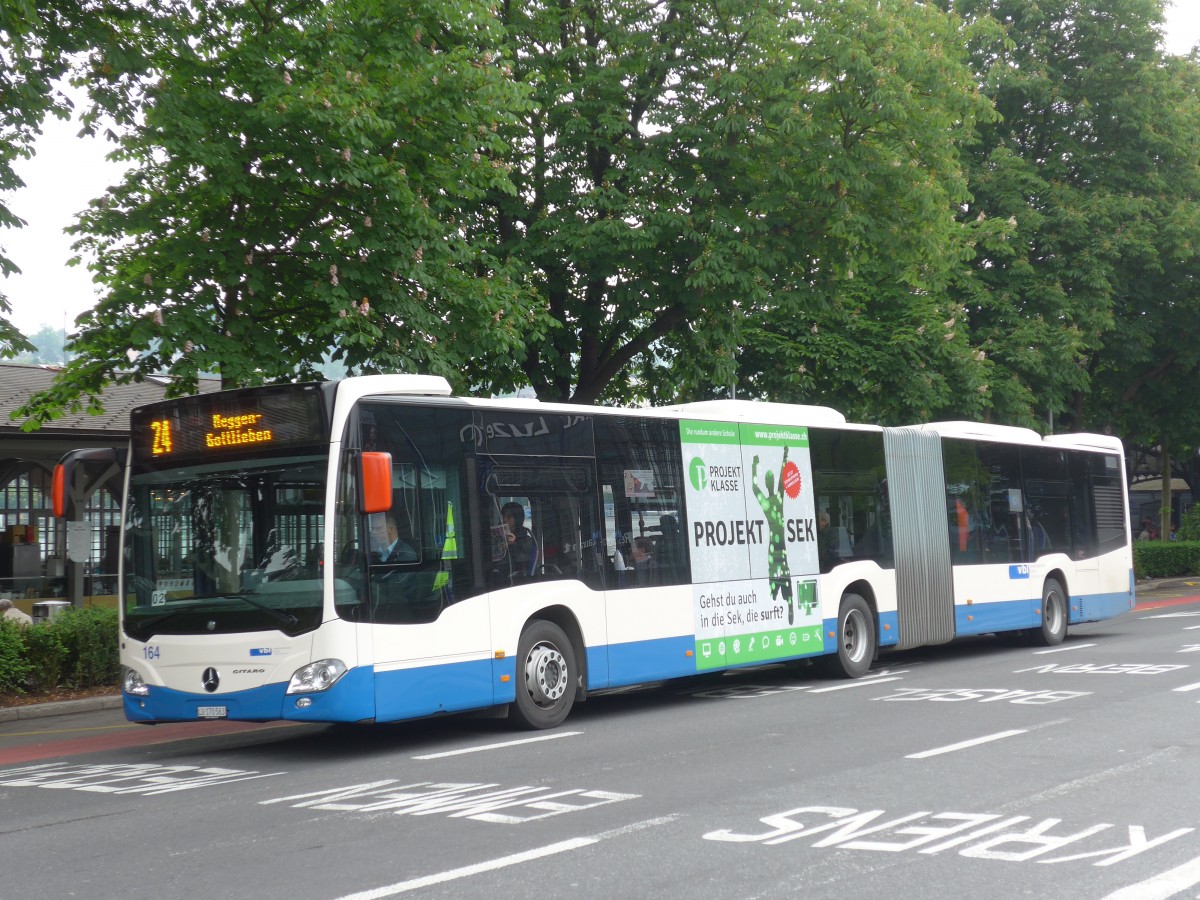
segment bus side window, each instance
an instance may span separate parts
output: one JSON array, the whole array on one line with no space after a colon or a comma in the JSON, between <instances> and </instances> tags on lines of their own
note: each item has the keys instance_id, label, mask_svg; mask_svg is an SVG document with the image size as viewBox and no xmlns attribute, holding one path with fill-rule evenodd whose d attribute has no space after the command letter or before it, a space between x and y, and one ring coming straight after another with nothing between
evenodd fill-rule
<instances>
[{"instance_id":1,"label":"bus side window","mask_svg":"<svg viewBox=\"0 0 1200 900\"><path fill-rule=\"evenodd\" d=\"M648 539L651 550L654 583L666 585L686 583L690 578L687 544L684 539L687 525L682 505L683 477L678 424L672 421L630 416L596 416L595 433L601 487L604 501L606 566L611 575L609 588L633 588L645 585L651 578L638 579L634 565L634 542L639 538Z\"/></svg>"}]
</instances>

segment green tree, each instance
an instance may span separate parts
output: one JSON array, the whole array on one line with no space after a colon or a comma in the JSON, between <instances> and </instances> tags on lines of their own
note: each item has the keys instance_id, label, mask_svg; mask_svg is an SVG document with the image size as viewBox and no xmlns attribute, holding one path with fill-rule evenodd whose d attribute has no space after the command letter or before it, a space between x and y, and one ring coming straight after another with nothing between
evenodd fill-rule
<instances>
[{"instance_id":1,"label":"green tree","mask_svg":"<svg viewBox=\"0 0 1200 900\"><path fill-rule=\"evenodd\" d=\"M0 229L22 228L26 223L12 212L5 200L6 195L25 186L13 167L19 159L28 158L45 116L51 114L69 116L70 103L56 86L67 72L69 52L78 48L69 21L64 19L64 5L68 10L74 6L57 3L35 3L31 0L11 0L0 5ZM12 311L7 296L0 290L0 358L34 350L33 346L8 319ZM8 257L0 242L0 276L6 277L20 271L16 262Z\"/></svg>"},{"instance_id":2,"label":"green tree","mask_svg":"<svg viewBox=\"0 0 1200 900\"><path fill-rule=\"evenodd\" d=\"M819 314L840 296L853 295L850 306L871 305L872 283L888 282L893 305L937 287L963 244L951 207L965 190L954 147L987 109L961 60L954 19L924 4L855 0L834 4L812 0L677 0L659 5L606 1L507 4L503 10L518 79L534 88L534 105L513 132L515 196L492 196L478 211L479 227L492 231L525 273L525 288L543 305L551 324L529 330L524 351L505 369L473 367L476 383L500 390L531 383L541 398L584 402L641 396L668 400L725 389L737 376L756 394L805 394L810 385L781 378L771 358L750 355L740 375L738 353L767 333L787 345L787 324ZM954 315L943 295L921 306L912 330ZM885 341L876 350L894 360L902 356Z\"/></svg>"},{"instance_id":3,"label":"green tree","mask_svg":"<svg viewBox=\"0 0 1200 900\"><path fill-rule=\"evenodd\" d=\"M1189 256L1194 226L1195 116L1176 104L1194 105L1176 83L1178 66L1165 66L1159 46L1162 0L958 0L954 5L968 19L992 18L1006 26L1007 44L977 46L973 59L980 80L1002 119L981 126L981 141L970 149L971 202L963 207L962 221L1002 221L1010 226L1002 239L981 242L970 272L955 285L969 321L972 343L995 363L990 389L994 417L1009 423L1104 430L1115 425L1112 406L1090 404L1096 373L1116 367L1125 369L1116 379L1137 377L1120 361L1131 338L1137 343L1143 309L1163 291L1171 258ZM1121 392L1107 390L1106 405Z\"/></svg>"},{"instance_id":4,"label":"green tree","mask_svg":"<svg viewBox=\"0 0 1200 900\"><path fill-rule=\"evenodd\" d=\"M66 360L66 355L64 349L66 339L63 331L50 325L42 325L39 329L29 336L29 340L33 347L32 350L16 356L16 362L52 365L62 365Z\"/></svg>"},{"instance_id":5,"label":"green tree","mask_svg":"<svg viewBox=\"0 0 1200 900\"><path fill-rule=\"evenodd\" d=\"M1114 304L1114 325L1091 361L1092 389L1080 406L1084 421L1110 427L1130 444L1151 450L1159 456L1164 473L1178 472L1188 479L1195 494L1200 485L1196 478L1195 451L1200 445L1200 412L1194 403L1195 387L1200 376L1200 192L1200 62L1195 57L1165 59L1160 82L1155 85L1152 126L1160 144L1154 159L1161 170L1161 189L1153 199L1153 233L1148 237L1154 263ZM1164 540L1170 533L1169 512L1159 522ZM1161 506L1169 508L1169 496Z\"/></svg>"},{"instance_id":6,"label":"green tree","mask_svg":"<svg viewBox=\"0 0 1200 900\"><path fill-rule=\"evenodd\" d=\"M510 191L499 133L522 107L522 92L506 73L496 18L486 4L472 0L390 3L380 0L198 4L162 1L138 34L115 53L101 47L90 58L96 101L125 125L117 156L132 166L125 180L81 215L76 248L94 253L93 272L105 292L67 349L73 357L53 387L26 405L27 428L96 399L107 380L123 382L161 371L172 375L172 394L192 392L200 372L218 372L227 387L315 376L327 352L356 371L427 371L460 380L467 359L512 354L531 318L487 240L461 219L460 207L473 197Z\"/></svg>"}]
</instances>

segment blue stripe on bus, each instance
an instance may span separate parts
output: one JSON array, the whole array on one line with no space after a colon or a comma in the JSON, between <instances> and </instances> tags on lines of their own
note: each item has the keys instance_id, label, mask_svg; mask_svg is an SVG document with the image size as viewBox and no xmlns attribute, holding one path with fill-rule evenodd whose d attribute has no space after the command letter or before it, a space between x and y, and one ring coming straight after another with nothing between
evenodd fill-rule
<instances>
[{"instance_id":1,"label":"blue stripe on bus","mask_svg":"<svg viewBox=\"0 0 1200 900\"><path fill-rule=\"evenodd\" d=\"M513 660L482 659L471 661L385 671L375 673L376 720L380 722L434 715L442 713L478 709L513 700L516 690L506 691L510 695L502 699L496 696L495 684L500 686L499 677L506 662L508 671L513 669Z\"/></svg>"},{"instance_id":2,"label":"blue stripe on bus","mask_svg":"<svg viewBox=\"0 0 1200 900\"><path fill-rule=\"evenodd\" d=\"M1040 627L1042 618L1038 611L1041 606L1041 596L1016 600L955 606L956 635L960 636L1017 630ZM1133 598L1131 592L1121 591L1111 593L1076 595L1070 596L1069 625L1105 620L1133 609Z\"/></svg>"},{"instance_id":3,"label":"blue stripe on bus","mask_svg":"<svg viewBox=\"0 0 1200 900\"><path fill-rule=\"evenodd\" d=\"M1130 611L1135 606L1135 597L1132 587L1130 590L1110 593L1072 596L1069 617L1070 624L1099 621Z\"/></svg>"},{"instance_id":4,"label":"blue stripe on bus","mask_svg":"<svg viewBox=\"0 0 1200 900\"><path fill-rule=\"evenodd\" d=\"M198 707L226 707L228 720L245 721L274 721L282 718L290 720L352 722L371 718L374 714L371 668L356 668L348 671L335 685L325 692L291 695L286 694L287 682L279 682L244 691L225 693L192 693L151 685L147 697L123 696L126 718L134 722L157 721L198 721ZM310 698L313 704L305 709L296 709L295 702L302 697Z\"/></svg>"},{"instance_id":5,"label":"blue stripe on bus","mask_svg":"<svg viewBox=\"0 0 1200 900\"><path fill-rule=\"evenodd\" d=\"M985 603L976 602L970 605L955 605L955 634L959 636L1026 629L1040 625L1041 617L1034 612L1039 602L1031 598L1017 600Z\"/></svg>"},{"instance_id":6,"label":"blue stripe on bus","mask_svg":"<svg viewBox=\"0 0 1200 900\"><path fill-rule=\"evenodd\" d=\"M882 647L896 645L899 641L899 617L897 611L881 613L877 616L878 644ZM832 622L826 622L826 648L832 652L836 647L833 639L829 638L829 632L836 627L836 621Z\"/></svg>"},{"instance_id":7,"label":"blue stripe on bus","mask_svg":"<svg viewBox=\"0 0 1200 900\"><path fill-rule=\"evenodd\" d=\"M694 634L658 639L631 642L588 648L589 675L603 671L611 673L607 679L589 677L589 687L596 688L621 686L697 674L694 654L696 644ZM594 665L592 661L607 654L607 661Z\"/></svg>"}]
</instances>

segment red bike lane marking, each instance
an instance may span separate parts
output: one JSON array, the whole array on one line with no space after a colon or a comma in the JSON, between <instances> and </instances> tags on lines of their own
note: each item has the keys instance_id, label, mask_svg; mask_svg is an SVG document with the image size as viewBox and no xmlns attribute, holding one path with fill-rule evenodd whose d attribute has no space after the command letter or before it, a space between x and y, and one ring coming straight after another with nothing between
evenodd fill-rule
<instances>
[{"instance_id":1,"label":"red bike lane marking","mask_svg":"<svg viewBox=\"0 0 1200 900\"><path fill-rule=\"evenodd\" d=\"M1200 595L1192 595L1190 596L1142 602L1137 603L1135 610L1149 610L1166 607L1189 604L1200 603Z\"/></svg>"},{"instance_id":2,"label":"red bike lane marking","mask_svg":"<svg viewBox=\"0 0 1200 900\"><path fill-rule=\"evenodd\" d=\"M153 745L191 738L219 736L287 727L295 727L296 723L287 722L265 723L227 722L200 722L196 723L179 723L151 726L131 724L116 726L120 730L113 733L84 737L50 741L0 750L0 767L63 756L71 756L108 750Z\"/></svg>"}]
</instances>

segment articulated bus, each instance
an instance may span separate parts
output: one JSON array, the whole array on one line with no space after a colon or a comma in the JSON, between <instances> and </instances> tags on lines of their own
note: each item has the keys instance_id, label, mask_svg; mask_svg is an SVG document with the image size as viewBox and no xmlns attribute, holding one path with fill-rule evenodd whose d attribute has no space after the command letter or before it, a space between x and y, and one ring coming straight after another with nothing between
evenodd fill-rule
<instances>
[{"instance_id":1,"label":"articulated bus","mask_svg":"<svg viewBox=\"0 0 1200 900\"><path fill-rule=\"evenodd\" d=\"M133 411L124 495L119 598L123 700L128 720L147 723L207 719L385 722L486 708L533 729L557 726L589 692L805 658L837 676L862 677L880 651L938 644L966 635L1012 632L1049 646L1062 642L1069 625L1112 617L1134 607L1134 583L1122 444L1094 433L1042 437L1028 429L957 422L895 428L851 424L830 408L719 400L654 409L593 408L516 399L456 399L444 379L429 376L377 375L332 382L236 390L151 404ZM55 475L60 491L69 482L70 454Z\"/></svg>"}]
</instances>

